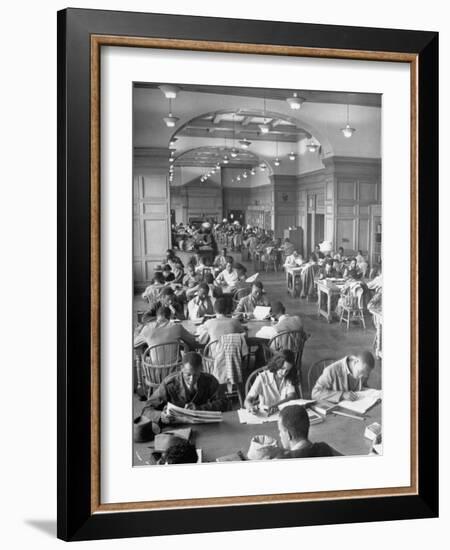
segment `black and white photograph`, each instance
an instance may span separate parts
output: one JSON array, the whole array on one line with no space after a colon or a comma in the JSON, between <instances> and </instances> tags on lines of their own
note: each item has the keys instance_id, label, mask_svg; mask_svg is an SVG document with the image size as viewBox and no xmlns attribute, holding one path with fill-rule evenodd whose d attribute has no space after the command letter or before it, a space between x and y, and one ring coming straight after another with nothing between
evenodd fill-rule
<instances>
[{"instance_id":1,"label":"black and white photograph","mask_svg":"<svg viewBox=\"0 0 450 550\"><path fill-rule=\"evenodd\" d=\"M366 455L374 459L382 454L382 270L383 242L382 191L382 95L325 90L217 86L159 82L133 82L133 319L130 367L133 371L133 410L129 413L133 426L133 466L296 459Z\"/></svg>"}]
</instances>

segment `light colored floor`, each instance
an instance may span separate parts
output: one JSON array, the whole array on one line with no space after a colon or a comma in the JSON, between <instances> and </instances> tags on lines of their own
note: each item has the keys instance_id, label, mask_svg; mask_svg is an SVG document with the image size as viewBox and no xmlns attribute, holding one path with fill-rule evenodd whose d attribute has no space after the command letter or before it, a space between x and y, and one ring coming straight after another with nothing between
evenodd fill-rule
<instances>
[{"instance_id":1,"label":"light colored floor","mask_svg":"<svg viewBox=\"0 0 450 550\"><path fill-rule=\"evenodd\" d=\"M314 362L323 358L338 358L366 349L373 351L373 343L375 335L375 331L370 314L366 318L366 330L354 324L348 331L336 322L328 323L323 317L319 318L317 314L317 303L298 298L292 298L286 291L284 271L275 272L271 271L267 273L261 271L259 279L263 282L265 290L270 301L278 300L284 303L288 313L300 315L303 321L305 330L311 335L305 345L302 362L302 378L304 388L309 368ZM381 361L377 359L375 368L372 372L369 382L370 387L381 388ZM139 296L135 296L134 304L135 310L146 310L146 303ZM253 268L250 263L242 262L247 267L249 275L253 274ZM240 261L240 255L234 254L236 261Z\"/></svg>"}]
</instances>

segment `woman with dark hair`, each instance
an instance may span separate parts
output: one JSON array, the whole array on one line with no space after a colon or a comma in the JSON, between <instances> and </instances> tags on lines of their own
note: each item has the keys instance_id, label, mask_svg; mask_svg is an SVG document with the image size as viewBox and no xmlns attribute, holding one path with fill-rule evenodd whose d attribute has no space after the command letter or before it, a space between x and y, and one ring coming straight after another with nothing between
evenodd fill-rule
<instances>
[{"instance_id":1,"label":"woman with dark hair","mask_svg":"<svg viewBox=\"0 0 450 550\"><path fill-rule=\"evenodd\" d=\"M275 354L265 368L257 376L245 399L245 406L249 411L254 412L258 409L266 410L270 415L277 411L280 404L298 397L297 390L298 379L295 364L295 355L293 351L289 350L283 350Z\"/></svg>"},{"instance_id":2,"label":"woman with dark hair","mask_svg":"<svg viewBox=\"0 0 450 550\"><path fill-rule=\"evenodd\" d=\"M363 275L361 271L358 267L356 258L351 258L348 266L344 271L344 275L343 273L344 278L348 279L352 279L356 280L361 279Z\"/></svg>"}]
</instances>

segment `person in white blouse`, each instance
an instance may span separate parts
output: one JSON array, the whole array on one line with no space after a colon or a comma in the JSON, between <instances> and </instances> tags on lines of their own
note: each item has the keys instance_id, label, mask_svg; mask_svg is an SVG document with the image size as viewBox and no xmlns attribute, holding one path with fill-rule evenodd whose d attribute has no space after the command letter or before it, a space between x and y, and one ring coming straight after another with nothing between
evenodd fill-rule
<instances>
[{"instance_id":1,"label":"person in white blouse","mask_svg":"<svg viewBox=\"0 0 450 550\"><path fill-rule=\"evenodd\" d=\"M292 254L287 256L286 259L284 266L287 267L300 267L303 263L303 259L301 255L296 251L294 250Z\"/></svg>"},{"instance_id":2,"label":"person in white blouse","mask_svg":"<svg viewBox=\"0 0 450 550\"><path fill-rule=\"evenodd\" d=\"M276 412L280 404L298 397L297 390L297 373L294 367L295 355L291 350L283 350L275 355L268 364L265 369L258 374L245 399L245 407L251 412L255 412L259 409L266 410L268 414L272 414Z\"/></svg>"}]
</instances>

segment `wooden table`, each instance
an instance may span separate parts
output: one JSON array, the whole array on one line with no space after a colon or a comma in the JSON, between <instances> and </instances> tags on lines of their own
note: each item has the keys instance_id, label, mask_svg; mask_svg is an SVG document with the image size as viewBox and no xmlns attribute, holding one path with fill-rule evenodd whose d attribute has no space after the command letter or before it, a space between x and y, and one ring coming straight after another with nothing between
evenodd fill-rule
<instances>
[{"instance_id":1,"label":"wooden table","mask_svg":"<svg viewBox=\"0 0 450 550\"><path fill-rule=\"evenodd\" d=\"M286 283L287 291L292 297L297 297L300 295L301 287L301 277L302 267L295 267L285 266Z\"/></svg>"},{"instance_id":2,"label":"wooden table","mask_svg":"<svg viewBox=\"0 0 450 550\"><path fill-rule=\"evenodd\" d=\"M329 323L332 321L334 313L333 307L332 305L333 297L340 295L340 291L344 283L340 284L336 284L332 279L318 279L316 282L317 287L318 305L318 312L319 318L321 315L326 318Z\"/></svg>"},{"instance_id":3,"label":"wooden table","mask_svg":"<svg viewBox=\"0 0 450 550\"><path fill-rule=\"evenodd\" d=\"M270 326L271 322L266 320L264 321L250 320L242 323L242 327L246 328L246 338L249 345L255 345L263 341L267 341L266 339L255 336L262 326ZM197 335L200 325L196 324L191 320L186 320L181 322L185 329L194 335Z\"/></svg>"},{"instance_id":4,"label":"wooden table","mask_svg":"<svg viewBox=\"0 0 450 550\"><path fill-rule=\"evenodd\" d=\"M252 437L256 435L267 435L279 440L277 421L258 425L240 424L237 411L223 412L223 422L214 424L178 425L174 427L192 427L194 434L196 447L202 449L202 462L214 462L216 458L240 451L246 454ZM364 437L365 426L375 421L381 422L381 406L379 403L368 412L365 419L360 420L329 414L322 423L311 425L309 437L312 442L324 441L344 455L364 455L369 453L372 445L370 440ZM134 465L146 465L146 459L153 449L152 442L134 444ZM169 432L172 428L166 428Z\"/></svg>"}]
</instances>

